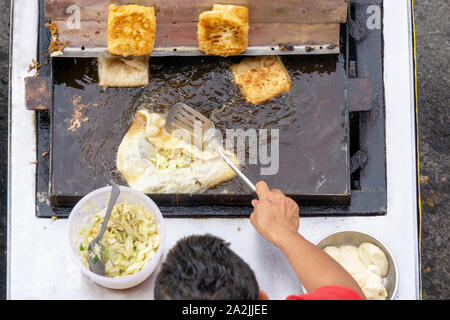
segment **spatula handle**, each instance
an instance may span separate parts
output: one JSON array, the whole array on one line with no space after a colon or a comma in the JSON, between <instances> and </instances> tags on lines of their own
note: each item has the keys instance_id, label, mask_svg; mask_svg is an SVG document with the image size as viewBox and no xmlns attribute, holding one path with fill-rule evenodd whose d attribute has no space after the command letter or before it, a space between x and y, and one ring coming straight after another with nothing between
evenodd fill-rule
<instances>
[{"instance_id":1,"label":"spatula handle","mask_svg":"<svg viewBox=\"0 0 450 320\"><path fill-rule=\"evenodd\" d=\"M217 144L218 143L214 143L215 148L218 153L230 167L254 192L256 192L256 188L254 184L238 169L228 157L224 154L222 150Z\"/></svg>"}]
</instances>

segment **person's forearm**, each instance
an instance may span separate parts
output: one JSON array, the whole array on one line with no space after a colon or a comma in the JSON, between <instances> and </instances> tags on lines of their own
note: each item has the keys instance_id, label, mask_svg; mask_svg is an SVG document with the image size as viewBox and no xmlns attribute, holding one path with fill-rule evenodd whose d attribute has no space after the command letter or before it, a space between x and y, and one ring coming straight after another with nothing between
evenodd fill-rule
<instances>
[{"instance_id":1,"label":"person's forearm","mask_svg":"<svg viewBox=\"0 0 450 320\"><path fill-rule=\"evenodd\" d=\"M287 258L294 269L300 281L308 292L312 292L321 287L331 285L347 287L355 291L364 299L364 295L361 289L357 283L353 278L342 266L326 253L305 239L299 233L295 234L287 234L276 244Z\"/></svg>"}]
</instances>

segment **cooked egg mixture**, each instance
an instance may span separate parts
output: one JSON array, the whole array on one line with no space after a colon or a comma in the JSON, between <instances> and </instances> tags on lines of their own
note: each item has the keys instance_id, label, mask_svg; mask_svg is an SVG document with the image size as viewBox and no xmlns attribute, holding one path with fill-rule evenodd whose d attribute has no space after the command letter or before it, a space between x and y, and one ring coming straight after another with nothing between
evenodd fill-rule
<instances>
[{"instance_id":1,"label":"cooked egg mixture","mask_svg":"<svg viewBox=\"0 0 450 320\"><path fill-rule=\"evenodd\" d=\"M220 183L235 177L234 171L230 169L223 159L213 149L206 149L202 150L178 137L168 134L165 128L165 118L163 114L153 113L146 109L142 109L136 113L133 123L120 144L117 157L117 168L131 187L146 193L197 193L213 187ZM235 154L223 150L235 165L240 167Z\"/></svg>"},{"instance_id":2,"label":"cooked egg mixture","mask_svg":"<svg viewBox=\"0 0 450 320\"><path fill-rule=\"evenodd\" d=\"M386 276L388 271L388 261L383 251L375 245L370 243L364 243L357 247L346 245L340 247L330 246L327 247L323 250L332 257L344 267L353 277L358 283L368 300L385 300L387 297L387 292L382 282L382 277Z\"/></svg>"}]
</instances>

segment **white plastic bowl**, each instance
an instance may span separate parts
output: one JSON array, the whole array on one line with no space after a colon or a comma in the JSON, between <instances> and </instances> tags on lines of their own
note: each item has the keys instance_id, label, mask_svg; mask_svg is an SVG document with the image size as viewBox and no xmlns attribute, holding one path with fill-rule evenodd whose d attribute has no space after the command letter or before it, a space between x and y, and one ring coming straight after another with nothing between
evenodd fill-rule
<instances>
[{"instance_id":1,"label":"white plastic bowl","mask_svg":"<svg viewBox=\"0 0 450 320\"><path fill-rule=\"evenodd\" d=\"M120 194L116 204L124 202L142 206L152 213L160 228L161 238L160 245L153 259L146 264L140 271L134 274L118 278L113 278L101 276L92 272L82 264L77 253L79 249L79 241L74 241L79 238L80 230L85 224L86 217L94 214L107 206L112 188L108 186L96 190L90 193L81 199L72 210L68 220L68 246L71 256L82 272L95 282L102 286L113 289L125 289L133 287L141 283L149 277L158 265L162 254L164 241L164 228L162 215L156 204L147 196L141 192L128 187L120 186Z\"/></svg>"}]
</instances>

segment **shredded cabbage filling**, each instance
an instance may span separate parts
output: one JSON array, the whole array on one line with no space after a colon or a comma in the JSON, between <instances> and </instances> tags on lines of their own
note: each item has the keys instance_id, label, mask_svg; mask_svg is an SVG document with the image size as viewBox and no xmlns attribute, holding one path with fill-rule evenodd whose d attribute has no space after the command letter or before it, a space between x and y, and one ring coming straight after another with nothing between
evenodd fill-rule
<instances>
[{"instance_id":1,"label":"shredded cabbage filling","mask_svg":"<svg viewBox=\"0 0 450 320\"><path fill-rule=\"evenodd\" d=\"M149 211L138 206L127 203L121 203L114 206L104 235L102 239L103 254L106 276L116 278L134 274L138 272L155 256L160 244L160 229L153 216ZM80 236L79 255L83 264L89 269L88 256L88 248L91 241L98 236L106 212L106 208L91 216L87 217L86 225L80 231Z\"/></svg>"},{"instance_id":2,"label":"shredded cabbage filling","mask_svg":"<svg viewBox=\"0 0 450 320\"><path fill-rule=\"evenodd\" d=\"M183 153L182 151L178 153L174 154L170 151L160 149L158 153L157 153L155 157L149 159L153 164L156 168L160 169L175 168L182 168L189 167L194 160L193 158L188 155Z\"/></svg>"}]
</instances>

